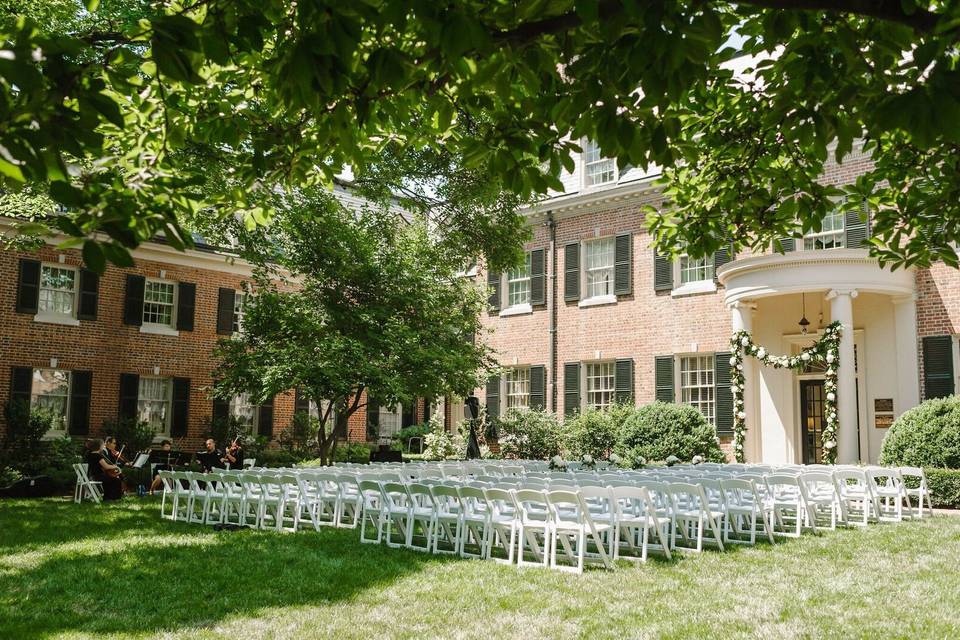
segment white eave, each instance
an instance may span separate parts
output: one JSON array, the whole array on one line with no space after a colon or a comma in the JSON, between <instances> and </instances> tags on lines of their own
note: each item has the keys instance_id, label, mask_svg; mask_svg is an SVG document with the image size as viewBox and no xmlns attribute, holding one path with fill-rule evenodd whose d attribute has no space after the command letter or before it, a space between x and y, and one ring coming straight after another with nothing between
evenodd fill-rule
<instances>
[{"instance_id":1,"label":"white eave","mask_svg":"<svg viewBox=\"0 0 960 640\"><path fill-rule=\"evenodd\" d=\"M557 220L595 212L629 203L658 188L654 183L661 175L652 175L620 184L584 190L569 194L558 194L522 209L522 213L532 223L540 222L550 213Z\"/></svg>"}]
</instances>

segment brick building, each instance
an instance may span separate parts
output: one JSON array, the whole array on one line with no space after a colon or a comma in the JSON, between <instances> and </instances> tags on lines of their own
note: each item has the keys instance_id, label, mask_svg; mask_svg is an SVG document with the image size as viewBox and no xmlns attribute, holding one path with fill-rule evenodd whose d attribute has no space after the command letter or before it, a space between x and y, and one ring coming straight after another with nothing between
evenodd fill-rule
<instances>
[{"instance_id":1,"label":"brick building","mask_svg":"<svg viewBox=\"0 0 960 640\"><path fill-rule=\"evenodd\" d=\"M845 326L840 348L838 452L841 460L876 461L883 436L892 419L924 397L954 393L958 368L957 328L960 321L960 273L946 266L892 271L869 258L863 244L870 226L858 217L834 213L824 220L823 232L785 241L785 254L731 255L724 250L705 260L668 260L653 251L641 207L662 204L655 167L646 173L634 167L620 175L614 162L600 156L597 148L587 142L574 172L562 175L565 189L526 211L532 234L524 267L500 274L479 274L491 291L486 338L506 370L478 392L494 415L511 407L540 406L563 415L588 407L604 407L616 398L642 404L661 398L696 405L716 427L723 446L730 447L733 424L733 400L729 382L729 338L736 329L748 329L771 353L796 353L816 340L820 329L837 319ZM746 368L747 459L795 463L820 459L824 371L795 372L760 367L748 358ZM868 166L869 158L855 154L824 172L825 183L848 184ZM797 323L803 316L811 322L806 334Z\"/></svg>"},{"instance_id":2,"label":"brick building","mask_svg":"<svg viewBox=\"0 0 960 640\"><path fill-rule=\"evenodd\" d=\"M63 418L60 427L49 435L106 435L103 422L133 416L151 423L160 438L169 437L187 450L201 445L213 416L232 415L246 420L253 433L275 439L288 426L295 409L307 409L293 390L277 395L272 402L256 407L243 395L225 403L210 399L213 365L212 351L218 339L242 326L243 283L251 281L251 268L244 261L203 244L183 253L159 242L146 243L132 252L135 264L131 269L109 266L100 277L84 268L79 251L57 249L53 241L35 252L1 251L0 258L0 349L4 366L0 366L0 407L13 398L52 408ZM368 441L429 417L422 401L417 406L378 407L370 417L363 406L338 428L351 441ZM0 436L7 427L0 415ZM0 226L10 228L10 221L0 220Z\"/></svg>"}]
</instances>

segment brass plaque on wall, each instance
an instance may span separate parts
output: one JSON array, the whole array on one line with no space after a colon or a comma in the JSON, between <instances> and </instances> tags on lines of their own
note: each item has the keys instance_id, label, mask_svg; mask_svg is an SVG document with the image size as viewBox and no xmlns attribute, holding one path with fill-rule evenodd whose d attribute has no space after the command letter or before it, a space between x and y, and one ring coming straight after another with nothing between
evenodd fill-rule
<instances>
[{"instance_id":1,"label":"brass plaque on wall","mask_svg":"<svg viewBox=\"0 0 960 640\"><path fill-rule=\"evenodd\" d=\"M893 398L878 398L874 400L875 404L875 412L884 412L893 413Z\"/></svg>"},{"instance_id":2,"label":"brass plaque on wall","mask_svg":"<svg viewBox=\"0 0 960 640\"><path fill-rule=\"evenodd\" d=\"M891 414L875 414L875 428L889 428L893 423L895 417Z\"/></svg>"}]
</instances>

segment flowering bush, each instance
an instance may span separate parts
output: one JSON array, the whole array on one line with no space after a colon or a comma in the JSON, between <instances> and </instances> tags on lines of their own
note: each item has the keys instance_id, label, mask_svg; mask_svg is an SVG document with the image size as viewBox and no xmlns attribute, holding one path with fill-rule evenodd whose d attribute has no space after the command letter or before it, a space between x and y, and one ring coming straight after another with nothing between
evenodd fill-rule
<instances>
[{"instance_id":1,"label":"flowering bush","mask_svg":"<svg viewBox=\"0 0 960 640\"><path fill-rule=\"evenodd\" d=\"M433 431L424 436L424 453L426 458L434 460L443 460L456 455L457 450L450 434L442 430Z\"/></svg>"},{"instance_id":2,"label":"flowering bush","mask_svg":"<svg viewBox=\"0 0 960 640\"><path fill-rule=\"evenodd\" d=\"M549 464L549 469L556 471L566 471L568 467L567 463L560 455L555 455L550 459Z\"/></svg>"},{"instance_id":3,"label":"flowering bush","mask_svg":"<svg viewBox=\"0 0 960 640\"><path fill-rule=\"evenodd\" d=\"M560 425L553 414L538 410L522 410L510 409L498 420L499 434L498 442L504 458L521 459L534 459L545 460L560 453L560 445L559 441Z\"/></svg>"}]
</instances>

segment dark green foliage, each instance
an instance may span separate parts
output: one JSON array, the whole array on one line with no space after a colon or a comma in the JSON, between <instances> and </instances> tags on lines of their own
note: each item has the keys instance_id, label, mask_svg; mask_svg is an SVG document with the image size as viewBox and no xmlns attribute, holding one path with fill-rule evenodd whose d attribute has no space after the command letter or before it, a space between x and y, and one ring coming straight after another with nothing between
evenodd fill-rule
<instances>
[{"instance_id":1,"label":"dark green foliage","mask_svg":"<svg viewBox=\"0 0 960 640\"><path fill-rule=\"evenodd\" d=\"M616 444L619 431L619 425L615 419L612 409L607 411L588 410L574 417L564 421L562 428L564 452L573 459L581 458L588 453L595 460L606 460Z\"/></svg>"},{"instance_id":2,"label":"dark green foliage","mask_svg":"<svg viewBox=\"0 0 960 640\"><path fill-rule=\"evenodd\" d=\"M406 451L409 449L409 442L411 438L417 437L424 438L431 430L431 425L426 424L412 425L402 429L393 435L393 439L395 443L399 443L402 448L399 450Z\"/></svg>"},{"instance_id":3,"label":"dark green foliage","mask_svg":"<svg viewBox=\"0 0 960 640\"><path fill-rule=\"evenodd\" d=\"M932 399L902 413L890 428L882 443L879 461L885 465L933 467L960 469L960 397L952 396L945 398Z\"/></svg>"},{"instance_id":4,"label":"dark green foliage","mask_svg":"<svg viewBox=\"0 0 960 640\"><path fill-rule=\"evenodd\" d=\"M508 458L545 460L560 453L560 439L561 427L555 416L545 411L535 410L522 410L510 409L497 421L499 436L498 441L502 454Z\"/></svg>"},{"instance_id":5,"label":"dark green foliage","mask_svg":"<svg viewBox=\"0 0 960 640\"><path fill-rule=\"evenodd\" d=\"M319 428L319 420L308 413L303 411L297 411L293 416L289 425L277 436L281 447L291 452L305 451L314 446Z\"/></svg>"},{"instance_id":6,"label":"dark green foliage","mask_svg":"<svg viewBox=\"0 0 960 640\"><path fill-rule=\"evenodd\" d=\"M124 447L124 457L131 461L135 458L135 453L148 450L152 445L156 436L155 432L148 423L132 418L122 418L120 419L107 419L103 421L102 433L116 438L118 449Z\"/></svg>"},{"instance_id":7,"label":"dark green foliage","mask_svg":"<svg viewBox=\"0 0 960 640\"><path fill-rule=\"evenodd\" d=\"M333 461L340 462L365 463L370 461L371 446L361 443L351 443L338 447Z\"/></svg>"},{"instance_id":8,"label":"dark green foliage","mask_svg":"<svg viewBox=\"0 0 960 640\"><path fill-rule=\"evenodd\" d=\"M924 470L932 497L932 502L935 507L939 508L960 509L960 470L956 469L924 468Z\"/></svg>"},{"instance_id":9,"label":"dark green foliage","mask_svg":"<svg viewBox=\"0 0 960 640\"><path fill-rule=\"evenodd\" d=\"M619 440L614 451L632 465L643 459L647 461L665 461L672 455L687 463L696 455L702 456L705 461L720 462L725 460L714 429L697 409L687 405L656 402L638 408L629 416L625 418L620 429Z\"/></svg>"}]
</instances>

